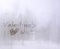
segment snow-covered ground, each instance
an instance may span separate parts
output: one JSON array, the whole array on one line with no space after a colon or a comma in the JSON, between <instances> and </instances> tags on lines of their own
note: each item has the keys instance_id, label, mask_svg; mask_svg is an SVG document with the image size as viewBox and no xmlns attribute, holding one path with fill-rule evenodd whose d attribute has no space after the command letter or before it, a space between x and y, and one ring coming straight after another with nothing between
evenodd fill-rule
<instances>
[{"instance_id":1,"label":"snow-covered ground","mask_svg":"<svg viewBox=\"0 0 60 49\"><path fill-rule=\"evenodd\" d=\"M51 42L41 41L4 41L6 42L1 42L0 45L0 49L60 49L60 45L55 44ZM23 44L23 42L24 42L24 43Z\"/></svg>"},{"instance_id":2,"label":"snow-covered ground","mask_svg":"<svg viewBox=\"0 0 60 49\"><path fill-rule=\"evenodd\" d=\"M60 49L60 22L59 18L60 20L60 16L59 12L60 14L60 9L59 5L60 1L58 0L0 0L0 49ZM11 34L12 33L14 34Z\"/></svg>"}]
</instances>

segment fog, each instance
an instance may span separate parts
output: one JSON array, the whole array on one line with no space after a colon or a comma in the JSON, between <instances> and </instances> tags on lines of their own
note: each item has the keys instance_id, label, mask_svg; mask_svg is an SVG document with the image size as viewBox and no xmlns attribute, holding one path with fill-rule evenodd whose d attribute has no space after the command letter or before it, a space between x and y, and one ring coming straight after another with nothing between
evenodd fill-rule
<instances>
[{"instance_id":1,"label":"fog","mask_svg":"<svg viewBox=\"0 0 60 49\"><path fill-rule=\"evenodd\" d=\"M0 0L0 48L3 49L30 49L28 48L33 49L60 49L60 13L59 15L60 11L60 4L59 6L60 2L59 0Z\"/></svg>"}]
</instances>

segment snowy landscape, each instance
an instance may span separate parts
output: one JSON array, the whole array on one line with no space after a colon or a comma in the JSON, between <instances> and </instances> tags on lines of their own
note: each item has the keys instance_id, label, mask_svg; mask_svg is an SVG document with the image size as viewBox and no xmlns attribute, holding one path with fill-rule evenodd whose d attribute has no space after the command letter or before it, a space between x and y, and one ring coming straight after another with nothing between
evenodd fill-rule
<instances>
[{"instance_id":1,"label":"snowy landscape","mask_svg":"<svg viewBox=\"0 0 60 49\"><path fill-rule=\"evenodd\" d=\"M60 0L0 0L0 49L60 49Z\"/></svg>"}]
</instances>

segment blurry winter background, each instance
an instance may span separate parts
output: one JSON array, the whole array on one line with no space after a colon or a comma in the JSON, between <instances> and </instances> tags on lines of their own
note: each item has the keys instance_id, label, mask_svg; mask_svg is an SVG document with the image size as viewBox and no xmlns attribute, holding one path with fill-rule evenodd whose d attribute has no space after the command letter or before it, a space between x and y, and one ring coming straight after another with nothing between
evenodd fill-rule
<instances>
[{"instance_id":1,"label":"blurry winter background","mask_svg":"<svg viewBox=\"0 0 60 49\"><path fill-rule=\"evenodd\" d=\"M60 49L60 19L59 21L60 17L60 0L0 0L0 49ZM11 36L9 30L14 27L11 27L11 24L13 25L17 25L13 28L18 28L19 31L15 34L16 35ZM8 27L9 25L10 27ZM25 26L26 25L28 26Z\"/></svg>"}]
</instances>

